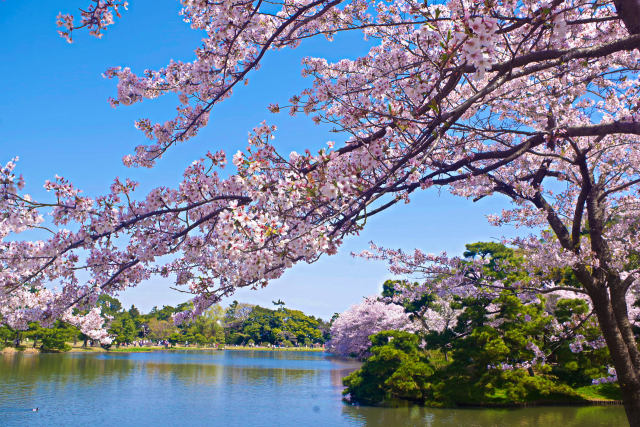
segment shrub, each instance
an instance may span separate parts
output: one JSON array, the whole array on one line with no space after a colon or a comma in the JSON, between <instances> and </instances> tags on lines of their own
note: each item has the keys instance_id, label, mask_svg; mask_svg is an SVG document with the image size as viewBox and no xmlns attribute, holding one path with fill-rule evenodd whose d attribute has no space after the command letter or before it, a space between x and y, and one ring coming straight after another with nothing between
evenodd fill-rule
<instances>
[{"instance_id":1,"label":"shrub","mask_svg":"<svg viewBox=\"0 0 640 427\"><path fill-rule=\"evenodd\" d=\"M347 387L343 393L348 396L349 401L366 405L389 404L398 399L420 402L424 400L426 390L429 386L428 379L434 372L424 352L419 348L417 335L408 332L398 331L383 331L369 337L372 343L370 351L373 355L366 359L361 368L343 379L343 383Z\"/></svg>"}]
</instances>

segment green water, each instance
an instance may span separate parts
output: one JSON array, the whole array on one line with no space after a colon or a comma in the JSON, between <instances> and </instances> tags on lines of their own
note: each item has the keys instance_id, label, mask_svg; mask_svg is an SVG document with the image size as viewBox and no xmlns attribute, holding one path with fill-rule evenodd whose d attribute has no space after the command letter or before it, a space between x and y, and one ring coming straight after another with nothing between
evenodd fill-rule
<instances>
[{"instance_id":1,"label":"green water","mask_svg":"<svg viewBox=\"0 0 640 427\"><path fill-rule=\"evenodd\" d=\"M418 407L406 408L371 408L345 405L341 400L341 378L357 367L356 363L333 358L326 354L314 352L214 351L210 352L167 352L119 354L89 353L28 355L19 353L0 357L0 426L98 426L102 425L135 426L364 426L536 426L560 427L585 426L627 426L623 410L618 407L550 407L509 410L493 409L442 410Z\"/></svg>"}]
</instances>

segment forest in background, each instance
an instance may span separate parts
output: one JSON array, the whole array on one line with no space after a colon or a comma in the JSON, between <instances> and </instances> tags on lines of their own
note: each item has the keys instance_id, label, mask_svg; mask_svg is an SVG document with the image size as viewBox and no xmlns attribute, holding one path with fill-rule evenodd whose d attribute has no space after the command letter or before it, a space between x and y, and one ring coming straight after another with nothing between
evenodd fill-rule
<instances>
[{"instance_id":1,"label":"forest in background","mask_svg":"<svg viewBox=\"0 0 640 427\"><path fill-rule=\"evenodd\" d=\"M196 346L220 346L226 344L252 346L304 347L321 346L329 337L329 323L319 318L307 315L301 311L287 308L282 300L274 301L275 309L234 301L227 309L219 305L214 305L192 321L176 325L173 319L174 315L192 308L192 303L187 302L174 306L153 307L148 313L141 313L139 309L132 305L129 309L125 309L117 298L103 294L98 301L98 305L106 319L110 319L108 331L114 341L107 348L135 345ZM71 347L70 343L82 342L83 347L99 345L75 327L61 321L57 321L50 327L42 327L39 322L32 322L26 331L15 330L6 325L0 325L0 346L10 346L20 348L37 348L43 351L68 351Z\"/></svg>"}]
</instances>

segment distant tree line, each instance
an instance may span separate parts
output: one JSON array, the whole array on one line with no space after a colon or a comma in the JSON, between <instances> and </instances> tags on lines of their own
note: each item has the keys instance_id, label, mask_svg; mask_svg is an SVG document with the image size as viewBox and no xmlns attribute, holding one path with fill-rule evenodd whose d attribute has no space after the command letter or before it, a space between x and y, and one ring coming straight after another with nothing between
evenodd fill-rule
<instances>
[{"instance_id":1,"label":"distant tree line","mask_svg":"<svg viewBox=\"0 0 640 427\"><path fill-rule=\"evenodd\" d=\"M153 307L146 315L133 305L127 310L118 299L107 295L102 295L97 302L105 318L110 319L108 330L113 339L111 346L120 347L134 344L143 345L162 343L168 345L218 346L225 344L241 345L298 346L308 346L324 344L329 338L330 324L319 318L307 315L301 311L286 308L281 300L273 302L277 309L271 309L255 305L234 301L227 309L216 304L192 321L176 325L171 318L174 314L191 309L193 304L187 302L174 306ZM57 320L51 327L44 328L37 322L30 323L28 330L15 330L0 322L0 346L31 347L46 351L67 351L71 348L70 343L81 343L85 347L97 344L74 327Z\"/></svg>"}]
</instances>

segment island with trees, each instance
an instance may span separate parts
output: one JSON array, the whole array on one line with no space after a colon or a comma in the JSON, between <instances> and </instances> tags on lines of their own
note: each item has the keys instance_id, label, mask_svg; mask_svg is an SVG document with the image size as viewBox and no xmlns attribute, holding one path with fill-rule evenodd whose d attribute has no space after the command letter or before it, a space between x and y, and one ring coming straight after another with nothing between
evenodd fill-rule
<instances>
[{"instance_id":1,"label":"island with trees","mask_svg":"<svg viewBox=\"0 0 640 427\"><path fill-rule=\"evenodd\" d=\"M563 403L602 404L620 402L621 395L610 353L602 337L592 304L564 290L539 295L527 286L534 280L552 279L570 285L577 280L569 268L548 272L527 270L523 253L498 243L480 242L468 245L463 257L452 259L442 257L428 261L418 252L411 254L377 248L375 254L367 251L363 257L393 259L393 270L420 275L424 281L389 280L384 283L381 295L369 297L338 316L332 323L328 351L364 360L363 366L344 379L346 399L353 403L372 405L396 405L401 402L411 402L433 406L508 406ZM636 337L640 334L640 298L635 298L628 303ZM448 282L454 277L459 285L454 287Z\"/></svg>"}]
</instances>

